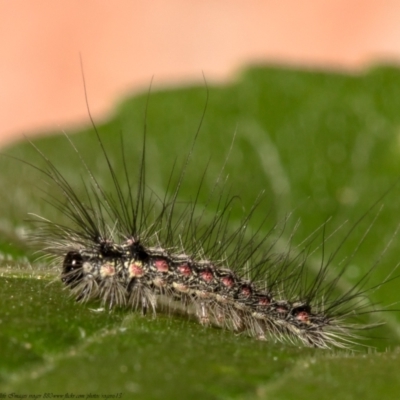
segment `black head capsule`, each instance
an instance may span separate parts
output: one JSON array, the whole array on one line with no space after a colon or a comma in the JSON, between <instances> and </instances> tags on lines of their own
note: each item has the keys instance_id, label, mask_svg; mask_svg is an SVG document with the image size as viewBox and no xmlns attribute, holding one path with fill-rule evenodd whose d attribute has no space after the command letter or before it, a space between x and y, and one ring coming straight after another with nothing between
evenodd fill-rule
<instances>
[{"instance_id":1,"label":"black head capsule","mask_svg":"<svg viewBox=\"0 0 400 400\"><path fill-rule=\"evenodd\" d=\"M61 277L61 280L65 285L74 287L82 280L83 276L83 266L84 260L81 254L77 252L68 252L64 259Z\"/></svg>"}]
</instances>

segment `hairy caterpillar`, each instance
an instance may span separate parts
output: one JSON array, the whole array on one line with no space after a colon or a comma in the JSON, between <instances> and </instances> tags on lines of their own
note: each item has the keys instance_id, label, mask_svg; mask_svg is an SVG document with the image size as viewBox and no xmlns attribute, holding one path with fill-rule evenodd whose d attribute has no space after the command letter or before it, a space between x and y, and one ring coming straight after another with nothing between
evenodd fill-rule
<instances>
[{"instance_id":1,"label":"hairy caterpillar","mask_svg":"<svg viewBox=\"0 0 400 400\"><path fill-rule=\"evenodd\" d=\"M276 251L272 235L275 225L265 233L263 220L253 232L249 227L253 214L260 206L260 198L237 227L230 227L230 212L237 198L228 192L221 175L209 196L217 199L217 206L209 222L204 218L212 201L201 206L197 193L191 203L180 204L179 197L191 151L176 184L172 183L172 171L170 189L162 199L146 186L146 148L143 144L143 156L136 173L138 180L137 187L133 182L134 171L130 166L128 152L121 140L121 157L124 167L121 175L116 172L105 145L93 125L101 153L101 158L112 178L112 186L105 186L86 164L84 157L70 140L70 144L75 150L86 173L84 180L86 196L79 195L53 162L37 148L46 164L43 173L65 198L51 200L56 208L70 220L69 226L39 217L34 240L40 243L45 254L52 254L61 270L61 279L79 301L98 299L110 308L114 306L126 306L145 313L165 307L178 308L196 315L202 324L212 324L260 338L272 337L278 340L299 341L305 345L324 348L349 346L355 338L354 330L366 327L351 323L351 319L369 311L368 306L363 300L367 276L342 295L335 291L339 278L329 278L328 270L332 259L322 261L318 274L307 281L306 265L309 248L307 242L298 253Z\"/></svg>"}]
</instances>

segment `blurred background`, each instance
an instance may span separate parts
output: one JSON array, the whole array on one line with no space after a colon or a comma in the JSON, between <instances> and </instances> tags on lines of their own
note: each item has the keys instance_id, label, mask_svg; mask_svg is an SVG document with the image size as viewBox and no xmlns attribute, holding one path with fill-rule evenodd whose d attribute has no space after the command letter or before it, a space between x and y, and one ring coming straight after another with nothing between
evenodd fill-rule
<instances>
[{"instance_id":1,"label":"blurred background","mask_svg":"<svg viewBox=\"0 0 400 400\"><path fill-rule=\"evenodd\" d=\"M147 90L154 75L154 88L202 82L203 71L209 84L231 80L247 65L264 63L290 65L297 67L357 71L369 65L384 62L397 63L400 58L400 2L395 0L327 0L319 2L312 0L264 0L254 1L220 0L159 0L143 1L121 0L116 1L100 0L92 1L70 0L66 1L40 0L33 2L22 0L0 0L0 146L42 130L61 131L69 125L88 122L79 56L82 56L91 112L96 120L105 118L119 99L129 93Z\"/></svg>"}]
</instances>

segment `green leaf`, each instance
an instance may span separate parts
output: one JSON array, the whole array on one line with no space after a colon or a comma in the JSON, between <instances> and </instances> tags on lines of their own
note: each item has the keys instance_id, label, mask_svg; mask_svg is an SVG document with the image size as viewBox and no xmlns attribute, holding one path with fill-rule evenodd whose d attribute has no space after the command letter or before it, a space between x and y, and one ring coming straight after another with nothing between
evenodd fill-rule
<instances>
[{"instance_id":1,"label":"green leaf","mask_svg":"<svg viewBox=\"0 0 400 400\"><path fill-rule=\"evenodd\" d=\"M132 180L138 176L142 149L146 104L149 100L146 121L147 143L147 185L161 198L166 191L174 162L177 174L185 167L185 178L177 201L183 205L194 200L202 180L199 207L206 202L223 167L222 178L229 175L226 185L230 193L239 195L239 206L231 215L232 228L238 227L243 212L249 211L263 190L267 200L256 210L252 223L255 230L268 214L264 234L279 221L287 227L277 239L277 249L285 252L290 241L294 249L319 229L307 263L311 276L334 251L339 250L330 266L334 277L348 263L337 289L343 293L368 273L366 299L384 311L366 315L365 322L385 321L385 326L366 332L362 343L387 352L378 353L360 346L355 353L343 350L328 351L300 348L292 345L260 341L214 328L204 328L187 316L158 314L155 318L120 309L111 312L100 309L99 304L76 305L58 280L59 271L41 260L35 262L34 249L22 233L33 228L27 220L29 212L62 223L69 223L51 204L48 196L60 196L45 175L33 167L46 168L44 160L30 143L21 143L3 151L7 156L0 157L0 253L2 260L0 266L0 393L30 394L50 398L69 395L97 398L192 399L253 399L398 398L400 324L398 285L397 272L399 240L395 234L400 220L399 187L396 183L400 175L400 69L380 66L358 75L259 67L248 69L233 84L209 87L209 101L206 107L207 90L204 86L154 92L129 99L120 104L110 121L95 123L114 168L122 178L121 134ZM84 193L83 181L88 180L87 171L66 137L60 135L35 138L34 145L53 162L78 193ZM92 128L89 123L87 129L67 133L101 186L112 189L112 180ZM206 105L205 116L188 166L185 162ZM204 220L213 218L210 207Z\"/></svg>"}]
</instances>

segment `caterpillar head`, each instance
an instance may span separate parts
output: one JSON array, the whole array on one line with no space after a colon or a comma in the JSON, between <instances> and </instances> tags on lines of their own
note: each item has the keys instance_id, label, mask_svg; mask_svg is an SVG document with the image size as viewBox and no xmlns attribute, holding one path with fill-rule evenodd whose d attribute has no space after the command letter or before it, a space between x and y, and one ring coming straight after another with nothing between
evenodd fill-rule
<instances>
[{"instance_id":1,"label":"caterpillar head","mask_svg":"<svg viewBox=\"0 0 400 400\"><path fill-rule=\"evenodd\" d=\"M71 251L67 253L64 259L61 277L61 281L67 286L74 287L78 285L82 280L84 276L83 269L83 265L85 261L82 255L79 252Z\"/></svg>"}]
</instances>

